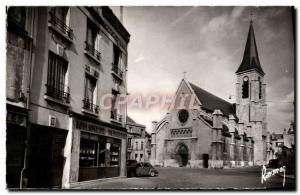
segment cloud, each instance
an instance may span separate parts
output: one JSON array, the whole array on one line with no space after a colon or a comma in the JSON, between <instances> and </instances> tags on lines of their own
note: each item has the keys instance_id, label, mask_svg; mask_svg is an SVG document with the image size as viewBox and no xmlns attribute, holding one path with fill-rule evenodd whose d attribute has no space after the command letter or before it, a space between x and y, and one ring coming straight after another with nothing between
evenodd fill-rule
<instances>
[{"instance_id":1,"label":"cloud","mask_svg":"<svg viewBox=\"0 0 300 195\"><path fill-rule=\"evenodd\" d=\"M234 8L231 13L231 18L234 19L239 19L243 13L246 8L244 7L234 7Z\"/></svg>"},{"instance_id":2,"label":"cloud","mask_svg":"<svg viewBox=\"0 0 300 195\"><path fill-rule=\"evenodd\" d=\"M165 7L128 7L124 13L124 23L132 36L130 41L128 53L128 63L130 67L128 73L128 88L131 94L140 93L160 92L174 94L182 77L182 72L187 71L188 80L224 99L228 100L229 93L235 96L235 72L241 61L249 27L250 7ZM267 101L275 101L268 103L268 126L270 132L279 132L288 125L294 114L293 105L288 103L277 103L284 101L292 101L294 94L293 55L292 28L288 9L280 7L260 7L254 9L254 26L259 55L263 68L266 73L265 79L267 86ZM166 110L152 110L148 113L138 110L128 110L129 115L149 128L152 120L157 120L165 114Z\"/></svg>"},{"instance_id":3,"label":"cloud","mask_svg":"<svg viewBox=\"0 0 300 195\"><path fill-rule=\"evenodd\" d=\"M138 58L134 59L134 63L139 63L145 60L145 57L143 56L139 56Z\"/></svg>"},{"instance_id":4,"label":"cloud","mask_svg":"<svg viewBox=\"0 0 300 195\"><path fill-rule=\"evenodd\" d=\"M179 17L170 24L169 27L170 28L174 27L176 25L182 21L195 11L198 7L193 7L191 8L183 14L183 15Z\"/></svg>"}]
</instances>

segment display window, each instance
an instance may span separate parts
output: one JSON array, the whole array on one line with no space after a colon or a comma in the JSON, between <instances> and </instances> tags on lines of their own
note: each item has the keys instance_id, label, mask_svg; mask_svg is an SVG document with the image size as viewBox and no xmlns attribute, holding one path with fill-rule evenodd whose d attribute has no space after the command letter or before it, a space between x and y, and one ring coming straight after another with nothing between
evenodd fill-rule
<instances>
[{"instance_id":1,"label":"display window","mask_svg":"<svg viewBox=\"0 0 300 195\"><path fill-rule=\"evenodd\" d=\"M120 158L121 144L121 140L93 134L81 132L80 151L80 158L79 156L80 161L79 163L80 167L116 167L120 166Z\"/></svg>"}]
</instances>

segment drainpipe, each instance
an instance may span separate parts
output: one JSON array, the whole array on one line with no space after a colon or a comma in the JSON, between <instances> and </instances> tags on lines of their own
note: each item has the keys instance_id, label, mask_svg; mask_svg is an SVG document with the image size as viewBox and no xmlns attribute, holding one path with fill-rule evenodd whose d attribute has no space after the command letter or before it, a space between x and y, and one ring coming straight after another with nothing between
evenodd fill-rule
<instances>
[{"instance_id":1,"label":"drainpipe","mask_svg":"<svg viewBox=\"0 0 300 195\"><path fill-rule=\"evenodd\" d=\"M26 105L27 112L26 123L26 137L25 146L23 167L21 171L20 178L20 189L26 188L27 187L28 177L28 173L26 176L26 172L28 168L28 158L29 154L30 138L30 125L29 114L30 98L31 82L31 78L33 62L32 58L33 54L33 37L30 44L30 48L29 50L30 54L29 65L29 75L27 79L27 89L26 94L27 92ZM31 32L32 32L32 36L34 36L35 22L35 13L36 9L34 7L33 9L32 21Z\"/></svg>"}]
</instances>

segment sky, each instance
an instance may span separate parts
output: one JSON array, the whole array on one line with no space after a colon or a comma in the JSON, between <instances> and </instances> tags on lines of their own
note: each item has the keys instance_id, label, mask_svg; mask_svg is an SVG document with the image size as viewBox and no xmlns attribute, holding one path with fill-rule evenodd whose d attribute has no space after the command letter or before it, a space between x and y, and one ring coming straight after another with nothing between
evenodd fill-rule
<instances>
[{"instance_id":1,"label":"sky","mask_svg":"<svg viewBox=\"0 0 300 195\"><path fill-rule=\"evenodd\" d=\"M282 133L283 128L288 128L290 123L294 118L294 44L291 12L289 7L232 7L153 7L147 7L123 7L123 24L131 35L128 50L128 70L127 81L128 91L131 95L140 94L145 96L151 94L174 95L183 76L183 72L187 72L186 76L187 80L212 93L232 103L235 103L235 72L240 64L242 59L249 27L251 9L256 41L261 65L265 73L266 88L268 132ZM151 121L160 121L165 115L168 110L154 107L149 109L128 108L128 115L138 123L146 125L146 130L151 133ZM119 7L111 7L118 17L120 13Z\"/></svg>"}]
</instances>

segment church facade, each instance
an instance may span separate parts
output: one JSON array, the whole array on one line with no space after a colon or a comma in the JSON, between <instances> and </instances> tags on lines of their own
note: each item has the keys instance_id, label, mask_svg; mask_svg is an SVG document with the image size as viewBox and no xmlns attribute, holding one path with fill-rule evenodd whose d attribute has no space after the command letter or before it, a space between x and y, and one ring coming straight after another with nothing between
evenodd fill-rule
<instances>
[{"instance_id":1,"label":"church facade","mask_svg":"<svg viewBox=\"0 0 300 195\"><path fill-rule=\"evenodd\" d=\"M175 95L180 96L184 95L194 97L196 106L180 109L170 109L164 118L158 122L152 122L151 155L151 163L155 165L177 167L194 167L215 168L245 166L261 165L266 162L266 138L267 122L266 117L267 107L265 102L266 98L266 85L264 79L265 74L261 66L258 54L252 21L251 20L243 57L242 61L236 72L236 103L232 104L191 83L184 78L181 82Z\"/></svg>"}]
</instances>

